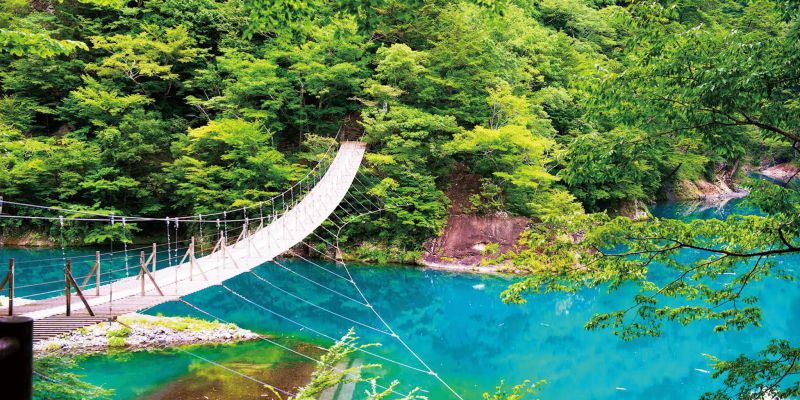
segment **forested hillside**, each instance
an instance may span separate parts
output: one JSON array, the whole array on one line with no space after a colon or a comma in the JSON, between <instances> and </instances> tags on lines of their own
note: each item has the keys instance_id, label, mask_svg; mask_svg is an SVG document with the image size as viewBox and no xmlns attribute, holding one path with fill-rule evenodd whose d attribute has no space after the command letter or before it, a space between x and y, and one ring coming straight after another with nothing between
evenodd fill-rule
<instances>
[{"instance_id":1,"label":"forested hillside","mask_svg":"<svg viewBox=\"0 0 800 400\"><path fill-rule=\"evenodd\" d=\"M796 32L786 27L793 10L769 1L746 3L728 1L643 4L597 0L485 1L368 1L165 0L161 1L88 0L43 1L7 0L0 5L0 131L2 138L0 194L11 200L129 215L181 215L201 213L260 203L303 175L347 117L359 120L369 146L368 165L380 183L371 192L393 206L356 234L393 245L416 247L442 229L450 200L445 196L454 170L478 176L478 188L465 212L479 214L505 212L537 219L613 209L631 200L652 200L670 182L708 178L721 168L759 162L763 154L780 163L790 158L794 128L777 128L773 118L797 119L797 98L789 88L796 76L796 46L784 46Z\"/></svg>"}]
</instances>

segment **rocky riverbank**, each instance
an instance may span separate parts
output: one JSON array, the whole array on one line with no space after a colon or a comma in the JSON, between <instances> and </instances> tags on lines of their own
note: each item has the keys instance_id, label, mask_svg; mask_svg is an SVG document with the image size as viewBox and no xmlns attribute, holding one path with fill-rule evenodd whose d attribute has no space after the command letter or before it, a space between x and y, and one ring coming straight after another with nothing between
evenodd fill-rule
<instances>
[{"instance_id":1,"label":"rocky riverbank","mask_svg":"<svg viewBox=\"0 0 800 400\"><path fill-rule=\"evenodd\" d=\"M798 175L800 175L800 166L790 163L785 163L772 166L759 170L759 173L765 176L780 182L786 182L792 179L798 179Z\"/></svg>"},{"instance_id":2,"label":"rocky riverbank","mask_svg":"<svg viewBox=\"0 0 800 400\"><path fill-rule=\"evenodd\" d=\"M185 317L166 317L137 314L129 314L119 317L116 321L88 326L64 335L39 342L34 345L34 350L38 355L57 354L89 354L117 350L132 351L162 349L171 347L198 344L225 344L258 339L259 335L251 331L240 328L236 325Z\"/></svg>"}]
</instances>

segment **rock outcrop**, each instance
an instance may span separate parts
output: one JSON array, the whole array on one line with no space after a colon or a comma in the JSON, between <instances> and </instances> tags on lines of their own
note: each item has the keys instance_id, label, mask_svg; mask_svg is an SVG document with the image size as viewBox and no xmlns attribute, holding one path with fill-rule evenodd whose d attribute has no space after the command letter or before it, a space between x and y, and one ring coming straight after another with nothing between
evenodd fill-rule
<instances>
[{"instance_id":1,"label":"rock outcrop","mask_svg":"<svg viewBox=\"0 0 800 400\"><path fill-rule=\"evenodd\" d=\"M516 247L520 236L525 230L530 222L528 218L502 215L481 216L471 215L451 215L448 220L442 235L429 241L425 246L425 252L422 263L429 266L442 267L449 264L461 266L479 266L484 260L493 258L506 253Z\"/></svg>"},{"instance_id":2,"label":"rock outcrop","mask_svg":"<svg viewBox=\"0 0 800 400\"><path fill-rule=\"evenodd\" d=\"M712 180L701 179L692 181L688 180L679 180L665 185L662 194L665 199L671 201L689 201L693 200L708 201L713 201L746 196L749 192L744 188L738 186L733 179L738 169L738 163L731 167L725 166L718 167Z\"/></svg>"},{"instance_id":3,"label":"rock outcrop","mask_svg":"<svg viewBox=\"0 0 800 400\"><path fill-rule=\"evenodd\" d=\"M784 163L760 169L759 173L767 177L784 183L790 180L797 180L800 176L800 166L790 163Z\"/></svg>"}]
</instances>

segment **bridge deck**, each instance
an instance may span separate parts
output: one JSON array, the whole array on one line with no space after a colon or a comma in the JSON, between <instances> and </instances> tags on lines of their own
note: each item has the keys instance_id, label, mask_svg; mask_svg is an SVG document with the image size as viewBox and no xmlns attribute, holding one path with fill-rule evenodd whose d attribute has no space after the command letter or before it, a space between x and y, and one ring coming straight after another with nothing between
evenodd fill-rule
<instances>
[{"instance_id":1,"label":"bridge deck","mask_svg":"<svg viewBox=\"0 0 800 400\"><path fill-rule=\"evenodd\" d=\"M141 296L141 281L135 276L118 280L100 287L99 297L93 288L83 292L96 317L91 317L78 296L73 293L71 304L72 316L66 317L65 295L46 299L14 307L15 314L33 317L36 340L58 335L85 326L113 319L120 315L144 309L194 293L227 280L269 261L285 252L311 234L333 213L347 193L356 175L365 151L364 142L343 142L330 166L322 178L294 207L272 222L226 248L196 259L194 266L194 273L190 276L190 262L157 270L151 274L164 295L159 294L152 282L145 276L145 295ZM7 312L7 307L0 307L0 315ZM204 270L205 280L198 269Z\"/></svg>"}]
</instances>

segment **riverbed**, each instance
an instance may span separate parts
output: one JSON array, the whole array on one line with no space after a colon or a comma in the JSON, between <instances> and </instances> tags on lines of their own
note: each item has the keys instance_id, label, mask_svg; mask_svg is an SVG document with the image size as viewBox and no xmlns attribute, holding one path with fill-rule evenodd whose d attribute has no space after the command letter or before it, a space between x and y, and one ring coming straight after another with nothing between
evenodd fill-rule
<instances>
[{"instance_id":1,"label":"riverbed","mask_svg":"<svg viewBox=\"0 0 800 400\"><path fill-rule=\"evenodd\" d=\"M609 295L602 287L573 294L547 294L531 297L526 305L505 305L499 300L500 294L515 278L419 269L411 267L351 265L352 276L376 310L430 367L467 399L478 399L502 380L512 384L527 379L548 381L540 397L547 399L697 399L699 395L720 385L708 372L711 368L705 354L726 358L755 353L774 337L800 342L800 287L794 282L768 280L754 284L749 293L760 295L764 318L762 327L749 327L742 331L712 333L713 322L697 322L685 327L666 324L663 336L624 342L607 331L585 331L582 326L593 314L628 307L635 292L625 288ZM358 353L361 362L382 364L368 373L383 377L384 384L397 378L400 392L419 386L430 399L454 399L396 339L382 332L383 326L367 308L345 297L358 298L358 292L347 282L321 269L344 272L334 264L284 260L283 264L295 274L268 262L254 271L275 286L271 286L246 273L225 284L260 307L247 302L216 286L188 297L188 301L241 327L274 336L289 351L264 341L190 349L193 355L177 351L128 353L87 357L80 363L87 381L115 390L117 399L198 399L270 398L261 385L235 374L234 370L286 389L301 383L313 366L295 352L319 355L317 347L331 344L327 337L339 337L354 326L363 343L383 343L369 350L386 359ZM655 215L685 218L714 218L736 213L753 213L737 199L723 206L695 209L685 204L666 204L653 210ZM151 314L204 316L181 303L167 303L146 312ZM18 259L39 257L48 253L58 258L61 250L21 251L2 250L4 259L13 253ZM800 256L779 258L789 270L800 266ZM331 291L320 288L298 275L324 283ZM356 389L354 399L363 399L364 385ZM280 289L313 303L317 308L284 293ZM71 249L73 257L87 250ZM217 366L195 356L216 362Z\"/></svg>"}]
</instances>

